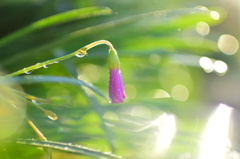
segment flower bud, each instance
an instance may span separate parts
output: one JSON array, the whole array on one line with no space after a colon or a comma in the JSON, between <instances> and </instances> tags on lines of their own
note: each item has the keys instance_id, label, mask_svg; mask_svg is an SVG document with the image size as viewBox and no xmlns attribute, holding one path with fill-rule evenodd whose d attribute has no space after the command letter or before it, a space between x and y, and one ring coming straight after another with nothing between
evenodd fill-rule
<instances>
[{"instance_id":1,"label":"flower bud","mask_svg":"<svg viewBox=\"0 0 240 159\"><path fill-rule=\"evenodd\" d=\"M110 72L109 89L109 96L111 99L111 103L121 103L123 102L125 97L125 93L124 88L120 71L120 62L115 49L111 48L109 51L109 60L108 58Z\"/></svg>"}]
</instances>

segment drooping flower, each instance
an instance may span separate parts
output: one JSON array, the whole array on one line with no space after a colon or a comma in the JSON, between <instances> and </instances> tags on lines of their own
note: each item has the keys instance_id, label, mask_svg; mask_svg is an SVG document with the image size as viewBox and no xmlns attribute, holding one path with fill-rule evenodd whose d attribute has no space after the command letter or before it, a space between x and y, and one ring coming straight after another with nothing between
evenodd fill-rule
<instances>
[{"instance_id":1,"label":"drooping flower","mask_svg":"<svg viewBox=\"0 0 240 159\"><path fill-rule=\"evenodd\" d=\"M122 79L120 69L120 62L118 57L117 54L116 50L114 48L110 48L109 52L109 56L108 61L110 72L109 89L109 96L111 99L111 103L121 103L123 102L125 97L125 93Z\"/></svg>"}]
</instances>

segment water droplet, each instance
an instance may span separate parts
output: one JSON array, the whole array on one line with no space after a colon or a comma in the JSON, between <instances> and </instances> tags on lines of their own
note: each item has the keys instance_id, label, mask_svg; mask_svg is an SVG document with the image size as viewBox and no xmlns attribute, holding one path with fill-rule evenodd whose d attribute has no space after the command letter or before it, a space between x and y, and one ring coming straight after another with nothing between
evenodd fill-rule
<instances>
[{"instance_id":1,"label":"water droplet","mask_svg":"<svg viewBox=\"0 0 240 159\"><path fill-rule=\"evenodd\" d=\"M33 72L31 71L26 71L23 73L27 74L31 74Z\"/></svg>"},{"instance_id":2,"label":"water droplet","mask_svg":"<svg viewBox=\"0 0 240 159\"><path fill-rule=\"evenodd\" d=\"M48 65L43 65L44 68L48 68Z\"/></svg>"},{"instance_id":3,"label":"water droplet","mask_svg":"<svg viewBox=\"0 0 240 159\"><path fill-rule=\"evenodd\" d=\"M79 53L77 54L74 55L80 58L84 57L86 55L82 54Z\"/></svg>"},{"instance_id":4,"label":"water droplet","mask_svg":"<svg viewBox=\"0 0 240 159\"><path fill-rule=\"evenodd\" d=\"M36 104L40 104L35 100L34 99L30 101L32 101L32 103Z\"/></svg>"},{"instance_id":5,"label":"water droplet","mask_svg":"<svg viewBox=\"0 0 240 159\"><path fill-rule=\"evenodd\" d=\"M52 120L57 120L58 118L56 114L51 111L46 110L44 111L45 113L48 117L49 118Z\"/></svg>"},{"instance_id":6,"label":"water droplet","mask_svg":"<svg viewBox=\"0 0 240 159\"><path fill-rule=\"evenodd\" d=\"M59 63L61 61L54 61L54 63Z\"/></svg>"}]
</instances>

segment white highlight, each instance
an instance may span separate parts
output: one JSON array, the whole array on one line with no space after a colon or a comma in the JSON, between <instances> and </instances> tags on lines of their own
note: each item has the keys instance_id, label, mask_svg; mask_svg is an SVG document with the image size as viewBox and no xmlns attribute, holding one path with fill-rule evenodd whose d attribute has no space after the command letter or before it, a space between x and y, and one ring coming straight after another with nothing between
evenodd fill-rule
<instances>
[{"instance_id":1,"label":"white highlight","mask_svg":"<svg viewBox=\"0 0 240 159\"><path fill-rule=\"evenodd\" d=\"M225 73L228 69L228 67L226 63L222 61L218 61L220 60L214 62L214 70L218 73Z\"/></svg>"},{"instance_id":2,"label":"white highlight","mask_svg":"<svg viewBox=\"0 0 240 159\"><path fill-rule=\"evenodd\" d=\"M135 131L137 131L137 132L146 130L147 129L153 128L155 129L155 133L150 135L152 136L150 141L148 143L151 149L150 150L148 153L152 156L152 155L156 157L156 156L160 156L165 153L168 149L175 135L176 131L176 120L174 115L169 115L165 113L163 113L163 114L154 120L153 120L143 127Z\"/></svg>"},{"instance_id":3,"label":"white highlight","mask_svg":"<svg viewBox=\"0 0 240 159\"><path fill-rule=\"evenodd\" d=\"M163 151L168 149L174 136L175 136L176 129L176 125L175 118L173 115L169 115L165 113L164 113L156 119L157 120L152 121L152 124L157 126L158 136L157 134L156 142L155 151L159 152L163 152Z\"/></svg>"},{"instance_id":4,"label":"white highlight","mask_svg":"<svg viewBox=\"0 0 240 159\"><path fill-rule=\"evenodd\" d=\"M219 48L224 54L231 55L235 54L238 50L239 48L239 43L237 39L233 36L232 35L224 34L225 35L221 35L218 40L218 46Z\"/></svg>"},{"instance_id":5,"label":"white highlight","mask_svg":"<svg viewBox=\"0 0 240 159\"><path fill-rule=\"evenodd\" d=\"M215 11L211 11L210 14L211 18L215 20L219 20L220 18L220 14L219 13Z\"/></svg>"},{"instance_id":6,"label":"white highlight","mask_svg":"<svg viewBox=\"0 0 240 159\"><path fill-rule=\"evenodd\" d=\"M200 66L204 69L205 72L209 73L213 71L213 63L211 59L207 57L201 57L199 61Z\"/></svg>"},{"instance_id":7,"label":"white highlight","mask_svg":"<svg viewBox=\"0 0 240 159\"><path fill-rule=\"evenodd\" d=\"M226 155L226 152L229 151L230 146L231 148L231 143L228 137L229 131L229 124L232 110L233 109L228 106L224 104L220 104L217 109L211 117L208 122L204 132L202 136L202 140L200 144L200 154L199 159L225 159Z\"/></svg>"}]
</instances>

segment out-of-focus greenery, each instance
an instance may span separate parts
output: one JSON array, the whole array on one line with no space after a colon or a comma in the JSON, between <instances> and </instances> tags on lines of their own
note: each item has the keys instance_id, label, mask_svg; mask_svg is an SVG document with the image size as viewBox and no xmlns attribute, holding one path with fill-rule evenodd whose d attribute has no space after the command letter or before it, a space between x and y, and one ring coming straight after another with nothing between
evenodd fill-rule
<instances>
[{"instance_id":1,"label":"out-of-focus greenery","mask_svg":"<svg viewBox=\"0 0 240 159\"><path fill-rule=\"evenodd\" d=\"M222 34L228 34L220 27L227 15L227 11L216 2L176 1L178 0L162 1L151 0L127 1L112 1L108 0L100 1L90 0L86 1L62 0L0 0L0 9L1 28L0 33L0 61L2 74L8 74L32 65L71 53L92 42L103 39L110 41L118 52L121 63L122 76L127 97L124 103L118 104L110 104L108 100L108 73L107 56L108 48L104 46L98 46L88 51L88 55L81 58L75 57L34 71L16 78L26 94L39 98L39 102L26 102L26 115L38 128L49 141L38 141L38 137L28 124L24 120L17 130L11 130L10 137L0 137L0 158L13 159L32 159L49 157L46 152L51 149L53 159L74 158L78 159L103 158L121 158L136 159L157 159L161 158L178 159L198 158L202 133L210 116L217 105L222 102L237 107L237 101L233 101L233 95L226 97L224 91L233 94L233 90L224 85L232 81L233 87L236 81L235 71L238 65L237 58L222 53L219 38ZM217 61L223 64L227 64L229 70L217 70L217 66L209 70L199 63L202 57L205 57L213 63ZM0 126L4 125L2 121L7 124L12 124L12 114L5 115L6 107L1 108L0 116L2 120ZM39 106L56 114L58 119L53 121L33 105ZM14 96L10 93L6 95L5 91L1 90L1 104L18 105L18 103L5 102L4 98L9 94L9 102ZM21 119L25 112L25 106L18 111ZM238 150L238 143L232 142L232 149ZM10 89L14 95L20 92ZM231 139L238 138L235 134ZM81 145L85 147L79 147L74 145Z\"/></svg>"}]
</instances>

